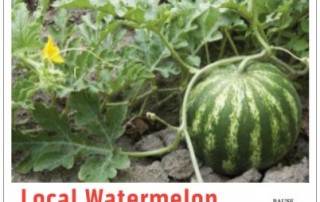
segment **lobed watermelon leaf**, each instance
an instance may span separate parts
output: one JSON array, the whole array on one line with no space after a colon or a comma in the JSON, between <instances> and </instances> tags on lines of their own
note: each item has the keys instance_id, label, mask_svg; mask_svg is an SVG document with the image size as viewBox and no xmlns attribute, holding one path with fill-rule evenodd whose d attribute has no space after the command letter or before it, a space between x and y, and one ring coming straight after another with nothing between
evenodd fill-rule
<instances>
[{"instance_id":1,"label":"lobed watermelon leaf","mask_svg":"<svg viewBox=\"0 0 320 202\"><path fill-rule=\"evenodd\" d=\"M76 119L76 125L85 126L85 131L71 132L72 130L68 116L59 112L53 107L48 108L41 104L35 104L33 114L34 120L42 130L38 134L30 135L18 130L13 131L12 147L14 151L19 151L23 150L28 152L28 156L23 160L19 166L20 173L27 173L31 171L36 171L52 170L61 166L67 169L72 168L77 156L88 156L87 160L81 167L79 173L79 179L87 181L107 181L115 176L118 169L123 169L129 166L129 161L127 157L119 152L119 149L115 149L114 141L124 132L121 124L127 112L126 107L122 106L109 108L106 118L102 117L99 112L99 106L96 102L98 101L97 97L85 97L87 92L78 92L71 95L69 106L76 110L75 121ZM88 140L88 136L93 133L107 137L102 144ZM107 117L109 122L105 122Z\"/></svg>"},{"instance_id":2,"label":"lobed watermelon leaf","mask_svg":"<svg viewBox=\"0 0 320 202\"><path fill-rule=\"evenodd\" d=\"M108 140L109 145L115 141L123 132L123 128L121 125L125 118L127 113L127 106L123 105L115 106L111 106L107 108L106 115L103 115L99 110L100 105L99 101L99 97L95 94L84 91L76 92L71 94L69 101L69 106L76 111L75 118L75 122L76 124L85 128L87 132L91 134L105 136Z\"/></svg>"},{"instance_id":3,"label":"lobed watermelon leaf","mask_svg":"<svg viewBox=\"0 0 320 202\"><path fill-rule=\"evenodd\" d=\"M35 121L46 131L42 131L40 135L30 136L18 131L14 131L13 135L12 146L13 150L26 150L29 152L29 156L22 163L19 167L19 170L24 173L32 171L52 170L60 166L67 168L71 168L74 163L74 155L76 155L78 151L76 147L76 139L72 137L69 129L67 116L62 116L53 108L47 108L41 104L35 104L33 114ZM54 134L50 136L50 132Z\"/></svg>"},{"instance_id":4,"label":"lobed watermelon leaf","mask_svg":"<svg viewBox=\"0 0 320 202\"><path fill-rule=\"evenodd\" d=\"M96 182L104 182L109 180L110 179L115 177L117 173L117 169L124 169L130 166L130 162L128 158L128 157L117 152L113 152L115 153L113 155L101 157L102 156L95 156L89 157L83 165L82 165L78 175L80 180Z\"/></svg>"},{"instance_id":5,"label":"lobed watermelon leaf","mask_svg":"<svg viewBox=\"0 0 320 202\"><path fill-rule=\"evenodd\" d=\"M54 38L56 42L59 46L64 47L69 39L68 40L68 36L74 32L75 28L74 26L68 26L70 15L66 9L59 9L55 15L53 19L54 23L48 29L48 31L53 38Z\"/></svg>"},{"instance_id":6,"label":"lobed watermelon leaf","mask_svg":"<svg viewBox=\"0 0 320 202\"><path fill-rule=\"evenodd\" d=\"M29 17L30 14L27 8L25 3L18 3L13 7L13 11L16 15L12 15L12 51L13 55L17 54L21 54L27 52L37 50L38 46L39 48L40 43L38 39L41 34L41 24L36 21L32 18Z\"/></svg>"}]
</instances>

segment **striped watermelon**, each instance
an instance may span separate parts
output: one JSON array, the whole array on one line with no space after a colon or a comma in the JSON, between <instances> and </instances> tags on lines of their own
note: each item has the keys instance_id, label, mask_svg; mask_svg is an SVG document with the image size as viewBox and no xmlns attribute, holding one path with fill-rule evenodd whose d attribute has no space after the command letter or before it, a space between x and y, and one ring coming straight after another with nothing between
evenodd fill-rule
<instances>
[{"instance_id":1,"label":"striped watermelon","mask_svg":"<svg viewBox=\"0 0 320 202\"><path fill-rule=\"evenodd\" d=\"M237 175L253 167L260 169L264 169L278 162L287 152L296 140L300 128L301 116L301 105L299 97L294 87L284 74L275 67L269 64L259 63L254 63L246 68L242 73L238 72L235 66L224 67L213 71L211 75L197 84L190 93L189 101L187 111L187 121L188 129L197 157L203 162L213 168L214 172L230 175Z\"/></svg>"}]
</instances>

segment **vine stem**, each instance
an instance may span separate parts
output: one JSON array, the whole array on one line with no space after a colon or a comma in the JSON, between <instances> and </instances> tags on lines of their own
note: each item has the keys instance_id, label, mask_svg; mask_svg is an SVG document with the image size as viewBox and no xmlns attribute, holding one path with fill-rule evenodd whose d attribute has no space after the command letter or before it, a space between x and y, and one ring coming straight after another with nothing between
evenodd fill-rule
<instances>
[{"instance_id":1,"label":"vine stem","mask_svg":"<svg viewBox=\"0 0 320 202\"><path fill-rule=\"evenodd\" d=\"M224 37L222 41L219 54L218 59L220 59L223 55L224 54L226 45L227 39Z\"/></svg>"},{"instance_id":2,"label":"vine stem","mask_svg":"<svg viewBox=\"0 0 320 202\"><path fill-rule=\"evenodd\" d=\"M270 53L271 50L269 45L263 38L259 30L257 24L256 26L254 22L252 26L253 28L253 30L256 35L257 38L261 45L265 48L268 53Z\"/></svg>"},{"instance_id":3,"label":"vine stem","mask_svg":"<svg viewBox=\"0 0 320 202\"><path fill-rule=\"evenodd\" d=\"M183 67L192 74L196 72L198 69L195 68L191 66L184 62L182 58L179 55L174 49L171 45L167 40L164 35L160 32L154 31L160 38L161 40L164 44L169 50L171 53L173 57L174 58L179 62L182 67Z\"/></svg>"},{"instance_id":4,"label":"vine stem","mask_svg":"<svg viewBox=\"0 0 320 202\"><path fill-rule=\"evenodd\" d=\"M308 73L309 69L309 65L306 65L306 68L302 70L298 71L297 70L293 70L290 66L276 57L275 56L271 56L270 59L274 62L280 65L281 66L291 74L293 74L295 76L302 76Z\"/></svg>"},{"instance_id":5,"label":"vine stem","mask_svg":"<svg viewBox=\"0 0 320 202\"><path fill-rule=\"evenodd\" d=\"M182 90L181 87L173 87L171 88L164 88L158 89L158 92L166 92L177 91L181 91Z\"/></svg>"},{"instance_id":6,"label":"vine stem","mask_svg":"<svg viewBox=\"0 0 320 202\"><path fill-rule=\"evenodd\" d=\"M180 129L177 127L173 126L165 121L159 117L154 113L150 112L147 112L146 115L149 119L158 121L170 128L171 128L178 131Z\"/></svg>"},{"instance_id":7,"label":"vine stem","mask_svg":"<svg viewBox=\"0 0 320 202\"><path fill-rule=\"evenodd\" d=\"M260 43L266 50L269 55L271 54L270 46L268 42L267 43L267 38L266 38L264 30L262 28L258 18L258 12L256 8L256 0L250 0L249 2L248 9L249 9L248 11L252 13L252 15L250 21L251 24L254 32L257 38Z\"/></svg>"},{"instance_id":8,"label":"vine stem","mask_svg":"<svg viewBox=\"0 0 320 202\"><path fill-rule=\"evenodd\" d=\"M239 54L238 50L233 40L230 35L228 30L226 29L224 29L224 32L233 50L236 55L240 55Z\"/></svg>"},{"instance_id":9,"label":"vine stem","mask_svg":"<svg viewBox=\"0 0 320 202\"><path fill-rule=\"evenodd\" d=\"M64 49L52 56L53 58L56 55L61 54L65 52L74 51L84 51L90 54L96 58L97 59L101 61L111 67L115 67L114 65L109 63L105 60L99 56L95 53L91 51L84 48L66 48L68 49Z\"/></svg>"},{"instance_id":10,"label":"vine stem","mask_svg":"<svg viewBox=\"0 0 320 202\"><path fill-rule=\"evenodd\" d=\"M156 104L151 108L159 107L160 106L172 98L178 94L177 92L173 92L171 93L167 96L165 97L161 100L156 103L158 104Z\"/></svg>"},{"instance_id":11,"label":"vine stem","mask_svg":"<svg viewBox=\"0 0 320 202\"><path fill-rule=\"evenodd\" d=\"M143 113L147 103L148 99L147 96L143 101L143 102L139 111L139 115L140 117Z\"/></svg>"},{"instance_id":12,"label":"vine stem","mask_svg":"<svg viewBox=\"0 0 320 202\"><path fill-rule=\"evenodd\" d=\"M203 180L199 167L195 154L192 142L186 126L184 126L183 129L184 135L187 145L190 155L191 161L193 165L195 174L197 181L197 182L202 183L203 181Z\"/></svg>"},{"instance_id":13,"label":"vine stem","mask_svg":"<svg viewBox=\"0 0 320 202\"><path fill-rule=\"evenodd\" d=\"M149 151L140 152L130 151L121 151L122 154L127 155L133 157L146 157L150 156L161 155L169 152L176 148L180 142L182 135L182 131L180 128L173 126L162 119L155 114L150 112L147 112L147 117L152 120L156 120L167 126L167 127L177 131L177 134L173 143L167 146L162 148Z\"/></svg>"},{"instance_id":14,"label":"vine stem","mask_svg":"<svg viewBox=\"0 0 320 202\"><path fill-rule=\"evenodd\" d=\"M120 102L109 102L104 105L106 106L118 106L127 105L131 104L127 101L124 101Z\"/></svg>"},{"instance_id":15,"label":"vine stem","mask_svg":"<svg viewBox=\"0 0 320 202\"><path fill-rule=\"evenodd\" d=\"M41 68L42 64L42 63L37 62L25 56L19 55L16 56L16 57L26 64L31 66L37 70L37 69Z\"/></svg>"},{"instance_id":16,"label":"vine stem","mask_svg":"<svg viewBox=\"0 0 320 202\"><path fill-rule=\"evenodd\" d=\"M179 128L179 130L177 130L177 134L175 139L174 142L166 147L149 151L140 152L128 151L121 151L122 154L133 157L145 157L159 155L165 154L171 151L175 148L177 147L180 142L182 136L182 132Z\"/></svg>"},{"instance_id":17,"label":"vine stem","mask_svg":"<svg viewBox=\"0 0 320 202\"><path fill-rule=\"evenodd\" d=\"M207 43L203 46L205 46L205 50L207 62L207 64L210 64L211 62L209 48Z\"/></svg>"},{"instance_id":18,"label":"vine stem","mask_svg":"<svg viewBox=\"0 0 320 202\"><path fill-rule=\"evenodd\" d=\"M284 52L288 54L293 58L304 64L306 67L302 70L295 70L292 68L287 64L276 57L275 56L271 56L270 59L274 62L280 65L281 66L290 73L294 75L295 76L301 76L307 74L309 70L309 63L308 58L301 58L297 56L290 51L286 49L285 48L272 46L271 49L272 50L276 50Z\"/></svg>"},{"instance_id":19,"label":"vine stem","mask_svg":"<svg viewBox=\"0 0 320 202\"><path fill-rule=\"evenodd\" d=\"M158 90L155 88L151 88L151 89L140 95L136 97L135 96L135 100L139 100L143 99L152 94L156 91Z\"/></svg>"},{"instance_id":20,"label":"vine stem","mask_svg":"<svg viewBox=\"0 0 320 202\"><path fill-rule=\"evenodd\" d=\"M241 8L236 6L236 4L227 4L224 6L222 7L228 8L234 10L248 21L251 25L253 31L259 42L266 50L268 54L271 54L271 51L269 43L268 44L267 39L263 29L259 21L255 3L256 3L255 0L250 0L247 8L248 10L241 9Z\"/></svg>"},{"instance_id":21,"label":"vine stem","mask_svg":"<svg viewBox=\"0 0 320 202\"><path fill-rule=\"evenodd\" d=\"M265 56L266 54L266 50L264 50L262 51L258 54L246 57L247 58L243 59L238 68L238 70L240 73L244 72L247 66L245 65L251 60L252 60L260 58Z\"/></svg>"},{"instance_id":22,"label":"vine stem","mask_svg":"<svg viewBox=\"0 0 320 202\"><path fill-rule=\"evenodd\" d=\"M272 46L271 49L276 50L278 50L284 52L288 54L295 59L308 66L309 65L308 62L307 58L301 58L297 56L290 51L284 48L275 46Z\"/></svg>"}]
</instances>

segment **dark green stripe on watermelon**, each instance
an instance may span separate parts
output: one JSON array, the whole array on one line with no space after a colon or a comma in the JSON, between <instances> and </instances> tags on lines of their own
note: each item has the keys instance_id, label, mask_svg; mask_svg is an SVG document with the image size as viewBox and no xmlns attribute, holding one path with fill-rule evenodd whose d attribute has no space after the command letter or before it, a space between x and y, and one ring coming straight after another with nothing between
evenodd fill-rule
<instances>
[{"instance_id":1,"label":"dark green stripe on watermelon","mask_svg":"<svg viewBox=\"0 0 320 202\"><path fill-rule=\"evenodd\" d=\"M287 78L277 69L273 66L265 64L258 63L252 65L247 68L246 72L239 74L236 70L235 66L226 67L213 71L209 77L199 82L190 93L187 115L188 119L187 122L191 138L194 145L197 157L206 164L212 167L215 172L232 175L236 175L253 167L260 169L271 166L282 158L295 141L300 128L301 114L301 106L300 101L295 89Z\"/></svg>"}]
</instances>

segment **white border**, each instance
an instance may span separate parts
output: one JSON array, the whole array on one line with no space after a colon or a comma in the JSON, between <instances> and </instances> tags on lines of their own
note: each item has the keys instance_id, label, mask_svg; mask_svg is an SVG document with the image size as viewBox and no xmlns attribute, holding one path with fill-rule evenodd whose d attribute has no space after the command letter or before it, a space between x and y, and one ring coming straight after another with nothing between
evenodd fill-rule
<instances>
[{"instance_id":1,"label":"white border","mask_svg":"<svg viewBox=\"0 0 320 202\"><path fill-rule=\"evenodd\" d=\"M4 166L5 164L4 171L4 201L11 201L9 197L8 198L10 191L8 190L9 186L11 189L11 157L10 159L11 151L11 111L10 107L11 103L11 86L10 88L11 82L11 1L7 1L3 0L4 28L3 36L4 42L4 50L3 54L4 60L4 87L5 87L3 103L4 107L3 128L4 126L4 142L3 146L4 150Z\"/></svg>"},{"instance_id":2,"label":"white border","mask_svg":"<svg viewBox=\"0 0 320 202\"><path fill-rule=\"evenodd\" d=\"M318 52L319 43L318 42L318 27L320 27L320 24L317 11L319 11L320 7L320 3L316 3L318 2L313 0L311 5L315 8L310 9L313 11L310 13L313 21L310 21L310 39L311 37L314 43L315 40L315 44L310 42L312 50L312 55L314 60L312 62L316 69L318 69L318 59L320 55ZM317 70L316 91L317 98L316 99L317 112L316 113L316 127L320 126L320 122L317 116L319 115L320 111L318 104L319 103L318 96L320 91L319 89L320 83L318 80L320 72L319 70ZM320 139L318 136L318 127L316 130L317 132L316 136L317 136L316 141L316 150L315 148L317 155L317 166L316 164L317 172L316 170L317 176L317 182L319 182L320 180L319 172L318 171L319 169L320 149L317 149L317 148L320 144ZM318 200L318 195L317 193L320 193L320 189L317 183L316 185L316 195ZM313 46L317 45L316 46L316 47Z\"/></svg>"},{"instance_id":3,"label":"white border","mask_svg":"<svg viewBox=\"0 0 320 202\"><path fill-rule=\"evenodd\" d=\"M3 67L1 68L0 69L0 92L0 100L1 105L0 112L0 129L2 130L0 133L1 134L2 134L3 128L3 87L3 79L2 81L3 75L4 64L3 59L3 54L1 54L0 55L0 63L1 61L0 67ZM0 31L0 44L1 50L0 52L2 53L2 50L4 50L3 45L3 31L4 33L3 27L4 29L3 22L3 1L0 5L0 20L1 24ZM3 176L3 166L1 166L0 169L0 178L1 182L0 187L0 196L3 196L3 183L4 185ZM3 162L3 147L0 147L0 162ZM0 137L0 145L3 145L3 137Z\"/></svg>"},{"instance_id":4,"label":"white border","mask_svg":"<svg viewBox=\"0 0 320 202\"><path fill-rule=\"evenodd\" d=\"M4 145L5 157L4 161L5 169L4 177L5 187L5 202L16 202L21 201L21 188L27 188L28 193L43 192L41 193L56 192L67 192L72 188L77 188L79 196L77 202L86 200L82 193L85 188L101 188L108 192L112 192L116 193L119 189L123 189L126 193L161 192L165 192L169 194L175 192L182 193L184 188L188 187L190 191L199 193L212 192L217 194L219 202L225 201L268 202L272 202L272 198L293 198L295 202L312 202L316 201L316 92L316 39L316 22L316 0L310 0L310 136L309 144L310 146L310 174L309 183L256 183L252 184L246 183L236 184L226 183L198 184L159 184L151 183L146 185L142 183L124 184L71 183L11 183L11 106L11 31L11 1L4 1L5 26L4 39L4 45L5 49L4 53L5 63L4 69L5 69L4 79L6 88L4 94L4 123L5 129L4 134L5 140Z\"/></svg>"}]
</instances>

